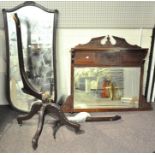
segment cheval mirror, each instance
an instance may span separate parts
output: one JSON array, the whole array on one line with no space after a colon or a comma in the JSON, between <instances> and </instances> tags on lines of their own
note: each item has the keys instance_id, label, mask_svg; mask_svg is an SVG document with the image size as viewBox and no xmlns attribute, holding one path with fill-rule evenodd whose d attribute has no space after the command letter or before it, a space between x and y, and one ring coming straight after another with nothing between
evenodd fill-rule
<instances>
[{"instance_id":1,"label":"cheval mirror","mask_svg":"<svg viewBox=\"0 0 155 155\"><path fill-rule=\"evenodd\" d=\"M69 121L64 114L59 105L60 101L57 101L56 80L56 62L55 45L56 27L58 11L56 10L49 10L39 5L34 2L26 2L12 9L3 9L4 20L5 24L7 55L7 76L8 74L7 83L7 90L8 98L12 106L17 109L21 111L30 112L24 116L20 116L17 118L18 124L22 125L22 121L32 118L37 112L39 116L38 126L37 130L32 140L32 145L35 150L38 145L38 140L43 128L45 115L48 114L53 117L53 113L57 118L53 124L53 135L55 139L56 133L61 126L64 125L74 128L76 133L80 133L80 126L78 123Z\"/></svg>"}]
</instances>

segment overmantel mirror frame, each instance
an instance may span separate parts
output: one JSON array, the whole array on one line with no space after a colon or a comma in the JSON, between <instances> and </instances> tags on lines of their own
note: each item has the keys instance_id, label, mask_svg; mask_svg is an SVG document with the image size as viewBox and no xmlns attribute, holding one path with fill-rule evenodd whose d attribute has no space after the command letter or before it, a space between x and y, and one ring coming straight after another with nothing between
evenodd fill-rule
<instances>
[{"instance_id":1,"label":"overmantel mirror frame","mask_svg":"<svg viewBox=\"0 0 155 155\"><path fill-rule=\"evenodd\" d=\"M80 44L71 49L71 96L63 107L65 112L78 112L85 111L89 112L108 111L115 111L138 110L151 110L152 108L150 103L147 103L143 95L143 80L144 64L148 49L140 47L136 45L132 45L126 42L124 38L113 36L100 36L102 37L92 38L87 44ZM131 90L128 88L132 88Z\"/></svg>"},{"instance_id":2,"label":"overmantel mirror frame","mask_svg":"<svg viewBox=\"0 0 155 155\"><path fill-rule=\"evenodd\" d=\"M25 103L22 104L26 106L23 108L22 108L14 103L11 97L11 93L13 93L14 93L13 91L11 92L10 85L10 71L14 69L12 68L10 58L11 49L10 44L11 46L11 41L9 31L10 31L9 28L10 28L8 24L9 24L8 17L7 15L11 15L12 17L12 22L14 22L13 19L13 15L16 13L18 13L18 10L26 9L29 7L33 7L39 10L39 11L43 11L46 13L53 15L53 19L51 15L51 21L53 20L53 24L52 21L50 25L53 32L51 34L51 50L50 52L53 58L52 58L53 60L49 63L53 63L52 64L54 75L54 91L53 102L56 102L57 100L57 89L56 66L56 55L55 48L56 36L56 28L57 24L58 12L57 10L51 10L46 8L35 2L31 1L27 1L11 9L3 9L2 12L3 12L4 24L6 40L7 63L7 71L6 88L7 86L6 92L7 98L12 107L16 109L17 110L26 112L30 111L30 109L32 105L29 106L26 102L28 101L26 100L25 99ZM23 97L25 94L25 98L33 94L33 91L32 93L31 90L26 94L21 91ZM15 41L15 45L16 44L14 48L17 50L17 41ZM27 12L33 16L33 14L31 10L30 12ZM12 31L15 31L15 22L14 24L14 30ZM28 45L29 50L32 47ZM41 95L39 95L38 98L41 99ZM15 65L19 65L17 61ZM13 74L19 74L14 72ZM16 56L18 57L17 54L16 52ZM29 42L26 43L29 44ZM22 87L23 86L19 87L22 88ZM29 94L31 94L30 95L26 95ZM27 25L28 27L28 22ZM31 38L26 38L29 39ZM17 32L13 32L15 33ZM39 14L38 15L39 17ZM20 19L20 16L19 17ZM25 65L25 62L24 63ZM19 68L18 69L19 71ZM28 88L27 89L28 91Z\"/></svg>"}]
</instances>

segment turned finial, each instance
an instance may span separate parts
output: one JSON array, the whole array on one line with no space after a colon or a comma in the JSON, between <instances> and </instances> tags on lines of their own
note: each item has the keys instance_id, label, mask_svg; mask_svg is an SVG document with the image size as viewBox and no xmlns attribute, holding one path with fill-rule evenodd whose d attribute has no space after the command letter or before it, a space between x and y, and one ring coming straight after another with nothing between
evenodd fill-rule
<instances>
[{"instance_id":1,"label":"turned finial","mask_svg":"<svg viewBox=\"0 0 155 155\"><path fill-rule=\"evenodd\" d=\"M110 37L108 34L106 44L109 45L111 44Z\"/></svg>"}]
</instances>

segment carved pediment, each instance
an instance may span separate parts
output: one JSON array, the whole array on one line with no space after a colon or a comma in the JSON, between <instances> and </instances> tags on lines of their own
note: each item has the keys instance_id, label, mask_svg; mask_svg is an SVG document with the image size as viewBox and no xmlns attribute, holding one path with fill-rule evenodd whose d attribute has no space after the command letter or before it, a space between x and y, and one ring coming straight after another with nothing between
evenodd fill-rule
<instances>
[{"instance_id":1,"label":"carved pediment","mask_svg":"<svg viewBox=\"0 0 155 155\"><path fill-rule=\"evenodd\" d=\"M136 45L132 45L130 44L123 38L118 37L114 36L109 36L110 35L106 36L103 36L95 38L92 38L88 43L84 44L80 44L75 47L77 50L77 48L80 49L86 49L84 48L91 49L104 49L119 48L135 49L141 49L141 47ZM114 41L115 43L112 42Z\"/></svg>"}]
</instances>

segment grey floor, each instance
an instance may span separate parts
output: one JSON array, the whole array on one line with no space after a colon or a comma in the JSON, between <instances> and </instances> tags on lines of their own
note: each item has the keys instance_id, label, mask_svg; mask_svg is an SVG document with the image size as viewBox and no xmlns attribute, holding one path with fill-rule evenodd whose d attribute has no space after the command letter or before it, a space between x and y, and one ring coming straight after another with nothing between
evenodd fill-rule
<instances>
[{"instance_id":1,"label":"grey floor","mask_svg":"<svg viewBox=\"0 0 155 155\"><path fill-rule=\"evenodd\" d=\"M52 135L52 129L51 125L53 120L48 116L46 119L44 128L39 140L39 145L36 151L32 150L31 141L37 127L37 115L32 118L31 120L24 122L23 126L19 127L15 119L18 113L12 112L8 112L7 115L12 115L12 119L5 120L6 124L2 123L2 118L0 122L3 127L0 131L0 153L15 153L19 152L28 153L28 152L35 153L35 152L42 153L46 152L55 153L74 153L78 152L83 153L92 153L105 152L116 153L114 152L130 153L139 152L150 153L155 151L155 110L154 111L132 112L116 112L96 113L92 113L93 116L109 116L117 114L121 115L122 119L118 121L114 122L107 122L81 123L81 127L86 133L78 135L64 127L63 127L58 131L56 140L55 141ZM155 104L152 106L155 108Z\"/></svg>"}]
</instances>

